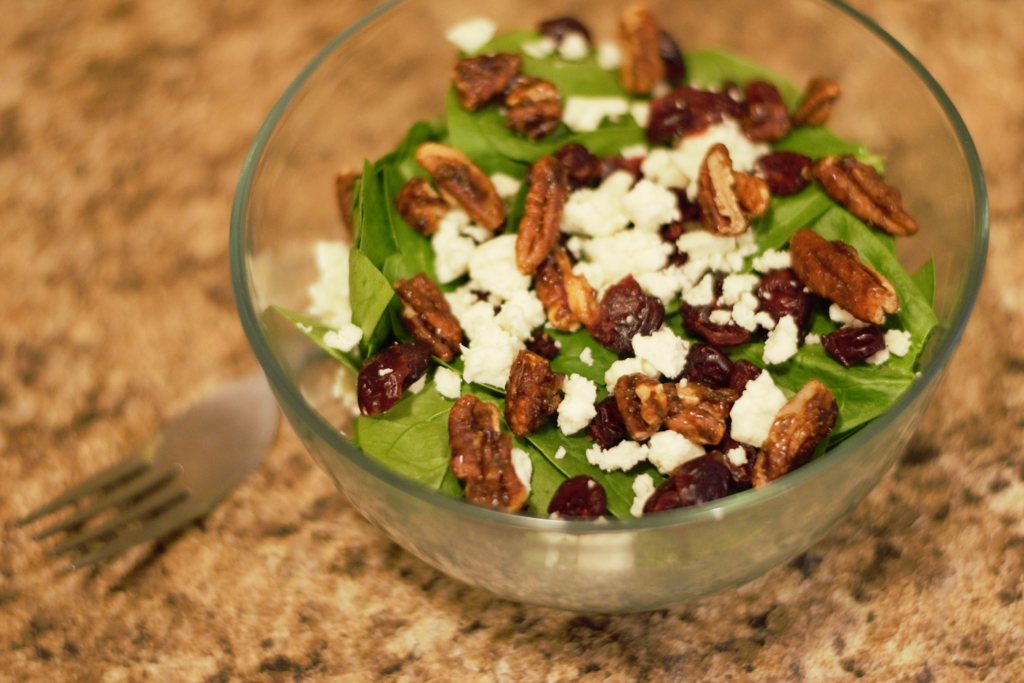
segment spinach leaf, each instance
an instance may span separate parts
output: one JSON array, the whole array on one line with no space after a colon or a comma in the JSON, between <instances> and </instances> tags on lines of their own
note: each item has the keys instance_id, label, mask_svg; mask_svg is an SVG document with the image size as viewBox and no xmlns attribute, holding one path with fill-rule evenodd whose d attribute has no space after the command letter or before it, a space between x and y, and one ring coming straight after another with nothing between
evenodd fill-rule
<instances>
[{"instance_id":1,"label":"spinach leaf","mask_svg":"<svg viewBox=\"0 0 1024 683\"><path fill-rule=\"evenodd\" d=\"M612 364L619 359L616 354L597 343L589 334L584 327L574 332L570 333L548 330L549 335L561 345L559 353L551 362L551 366L554 371L564 373L568 375L575 373L592 381L598 386L599 398L604 398L600 394L605 388L604 376ZM585 348L590 348L593 361L593 365L587 365L579 357Z\"/></svg>"},{"instance_id":2,"label":"spinach leaf","mask_svg":"<svg viewBox=\"0 0 1024 683\"><path fill-rule=\"evenodd\" d=\"M399 172L403 181L416 177L430 178L429 174L414 160L416 151L422 143L430 141L440 141L446 134L446 127L443 119L433 121L421 121L413 124L403 140L395 150L381 158L377 163L378 167L386 164L395 166ZM397 187L393 188L397 193Z\"/></svg>"},{"instance_id":3,"label":"spinach leaf","mask_svg":"<svg viewBox=\"0 0 1024 683\"><path fill-rule=\"evenodd\" d=\"M451 145L458 148L470 158L487 174L502 172L517 178L525 176L526 168L524 164L511 159L499 152L484 130L494 129L494 121L487 118L497 116L496 111L483 111L476 113L469 112L462 108L451 89L445 103L446 118Z\"/></svg>"},{"instance_id":4,"label":"spinach leaf","mask_svg":"<svg viewBox=\"0 0 1024 683\"><path fill-rule=\"evenodd\" d=\"M333 330L315 318L283 308L274 304L270 308L297 328L319 347L325 351L333 358L341 363L354 372L359 373L359 363L353 354L343 352L327 345L324 341L324 335Z\"/></svg>"},{"instance_id":5,"label":"spinach leaf","mask_svg":"<svg viewBox=\"0 0 1024 683\"><path fill-rule=\"evenodd\" d=\"M446 471L443 479L438 488L438 492L455 499L461 499L464 495L464 491L461 484L455 476L450 467Z\"/></svg>"},{"instance_id":6,"label":"spinach leaf","mask_svg":"<svg viewBox=\"0 0 1024 683\"><path fill-rule=\"evenodd\" d=\"M526 198L529 192L529 184L524 177L521 181L520 189L512 199L508 207L504 234L514 234L518 233L520 224L525 213Z\"/></svg>"},{"instance_id":7,"label":"spinach leaf","mask_svg":"<svg viewBox=\"0 0 1024 683\"><path fill-rule=\"evenodd\" d=\"M527 511L532 515L540 517L548 517L547 510L551 500L559 487L567 478L564 474L551 464L541 451L526 440L518 437L513 437L515 447L528 453L533 467L530 485L531 491L527 504Z\"/></svg>"},{"instance_id":8,"label":"spinach leaf","mask_svg":"<svg viewBox=\"0 0 1024 683\"><path fill-rule=\"evenodd\" d=\"M391 318L385 315L394 294L391 284L360 249L351 249L349 257L350 298L352 309L352 322L363 330L363 357L368 358L383 342L391 331Z\"/></svg>"},{"instance_id":9,"label":"spinach leaf","mask_svg":"<svg viewBox=\"0 0 1024 683\"><path fill-rule=\"evenodd\" d=\"M411 228L397 211L394 200L404 181L397 167L393 165L385 165L382 170L385 194L388 199L388 220L392 226L398 251L387 258L384 264L383 273L391 283L425 272L433 281L437 280L434 264L435 253L429 240Z\"/></svg>"},{"instance_id":10,"label":"spinach leaf","mask_svg":"<svg viewBox=\"0 0 1024 683\"><path fill-rule=\"evenodd\" d=\"M780 141L773 144L773 148L777 151L787 151L799 153L814 159L818 159L827 156L853 155L861 161L872 166L880 173L884 172L885 165L884 158L871 152L865 145L849 142L840 138L828 128L813 126L806 126L793 129L787 137Z\"/></svg>"},{"instance_id":11,"label":"spinach leaf","mask_svg":"<svg viewBox=\"0 0 1024 683\"><path fill-rule=\"evenodd\" d=\"M382 268L387 258L398 251L398 246L390 218L391 200L387 194L383 179L378 167L366 161L360 186L359 201L359 214L354 216L358 226L357 233L358 237L355 247L377 268Z\"/></svg>"},{"instance_id":12,"label":"spinach leaf","mask_svg":"<svg viewBox=\"0 0 1024 683\"><path fill-rule=\"evenodd\" d=\"M801 92L785 79L775 73L736 56L717 50L698 50L684 54L687 70L687 80L698 87L718 86L727 81L731 81L743 87L747 82L755 80L766 80L776 85L788 108L794 111L801 97Z\"/></svg>"},{"instance_id":13,"label":"spinach leaf","mask_svg":"<svg viewBox=\"0 0 1024 683\"><path fill-rule=\"evenodd\" d=\"M768 249L780 250L785 246L796 231L809 225L836 205L815 183L796 194L788 197L772 197L767 214L756 223L754 228L757 244L762 252Z\"/></svg>"},{"instance_id":14,"label":"spinach leaf","mask_svg":"<svg viewBox=\"0 0 1024 683\"><path fill-rule=\"evenodd\" d=\"M934 307L934 297L936 284L935 261L933 256L910 277L918 287L922 295L931 307Z\"/></svg>"}]
</instances>

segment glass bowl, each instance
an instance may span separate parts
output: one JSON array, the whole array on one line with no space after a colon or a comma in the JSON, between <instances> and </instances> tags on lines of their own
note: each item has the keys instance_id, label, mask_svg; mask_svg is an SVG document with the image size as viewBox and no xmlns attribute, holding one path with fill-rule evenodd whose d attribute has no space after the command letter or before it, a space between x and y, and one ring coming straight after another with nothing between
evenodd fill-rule
<instances>
[{"instance_id":1,"label":"glass bowl","mask_svg":"<svg viewBox=\"0 0 1024 683\"><path fill-rule=\"evenodd\" d=\"M772 484L701 506L604 524L532 518L496 512L443 496L404 479L361 452L344 435L353 417L330 394L335 365L295 330L263 314L271 304L303 311L308 305L306 290L316 276L311 244L342 237L332 185L337 170L389 152L414 121L440 115L456 52L442 38L449 25L485 13L504 30L535 25L539 20L565 14L577 15L600 36L611 37L624 0L499 0L482 5L475 0L399 0L380 6L327 45L298 76L270 113L245 160L232 211L230 245L233 286L243 327L286 415L312 455L365 517L412 553L452 577L512 600L568 610L614 612L646 610L690 601L748 581L806 550L861 501L902 451L935 390L966 323L978 291L986 258L988 221L986 194L979 158L963 122L946 95L918 61L873 22L839 2L820 0L717 0L649 0L654 13L685 49L717 46L769 68L801 86L813 75L826 74L840 81L845 93L829 124L841 136L866 143L887 158L887 173L922 226L918 236L899 241L901 259L910 272L934 254L937 273L935 304L941 323L926 351L919 380L889 410L831 452Z\"/></svg>"}]
</instances>

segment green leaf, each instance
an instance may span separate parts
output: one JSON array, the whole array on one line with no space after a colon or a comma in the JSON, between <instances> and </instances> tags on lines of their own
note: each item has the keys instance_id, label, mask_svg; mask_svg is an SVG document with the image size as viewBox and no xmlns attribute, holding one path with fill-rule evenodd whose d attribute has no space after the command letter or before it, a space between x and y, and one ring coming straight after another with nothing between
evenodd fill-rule
<instances>
[{"instance_id":1,"label":"green leaf","mask_svg":"<svg viewBox=\"0 0 1024 683\"><path fill-rule=\"evenodd\" d=\"M574 332L570 333L548 330L549 335L561 345L559 353L551 362L551 367L556 372L561 372L568 375L575 373L592 381L597 385L600 399L605 389L604 377L611 365L619 359L618 355L597 343L589 334L584 327ZM585 348L590 348L593 365L588 365L579 358Z\"/></svg>"},{"instance_id":2,"label":"green leaf","mask_svg":"<svg viewBox=\"0 0 1024 683\"><path fill-rule=\"evenodd\" d=\"M449 467L446 471L437 492L455 499L462 499L464 496L464 490L452 471Z\"/></svg>"},{"instance_id":3,"label":"green leaf","mask_svg":"<svg viewBox=\"0 0 1024 683\"><path fill-rule=\"evenodd\" d=\"M526 198L529 192L529 183L524 179L520 179L521 183L519 190L512 199L509 205L506 217L506 221L505 234L514 234L518 233L520 224L525 212Z\"/></svg>"},{"instance_id":4,"label":"green leaf","mask_svg":"<svg viewBox=\"0 0 1024 683\"><path fill-rule=\"evenodd\" d=\"M382 175L377 167L366 162L360 186L359 205L359 214L353 218L357 223L357 240L355 246L377 269L382 268L387 258L399 250L390 215L392 203L386 192Z\"/></svg>"},{"instance_id":5,"label":"green leaf","mask_svg":"<svg viewBox=\"0 0 1024 683\"><path fill-rule=\"evenodd\" d=\"M835 202L813 183L797 194L787 197L773 197L770 202L768 211L764 217L758 220L754 227L757 244L762 252L768 249L780 250L786 245L795 232L814 223L817 219L835 206Z\"/></svg>"},{"instance_id":6,"label":"green leaf","mask_svg":"<svg viewBox=\"0 0 1024 683\"><path fill-rule=\"evenodd\" d=\"M934 307L934 297L936 284L935 261L933 256L912 275L911 278L917 286L921 294L931 307Z\"/></svg>"},{"instance_id":7,"label":"green leaf","mask_svg":"<svg viewBox=\"0 0 1024 683\"><path fill-rule=\"evenodd\" d=\"M531 491L527 504L527 510L531 515L542 517L548 517L547 510L551 500L558 489L567 478L564 474L551 464L541 451L526 440L518 437L513 437L515 447L519 448L529 454L533 469L530 483Z\"/></svg>"},{"instance_id":8,"label":"green leaf","mask_svg":"<svg viewBox=\"0 0 1024 683\"><path fill-rule=\"evenodd\" d=\"M385 316L388 306L394 296L394 291L389 281L359 249L351 249L349 261L350 298L352 308L352 322L363 330L364 357L368 358L379 346L383 339L378 327L385 324L388 333L391 329L390 317Z\"/></svg>"},{"instance_id":9,"label":"green leaf","mask_svg":"<svg viewBox=\"0 0 1024 683\"><path fill-rule=\"evenodd\" d=\"M815 126L806 126L793 129L787 137L780 141L773 144L773 148L777 151L787 151L799 153L814 159L818 159L827 156L853 155L863 162L872 166L880 173L884 173L885 164L884 158L871 152L865 145L844 140L827 128Z\"/></svg>"},{"instance_id":10,"label":"green leaf","mask_svg":"<svg viewBox=\"0 0 1024 683\"><path fill-rule=\"evenodd\" d=\"M498 151L484 130L494 128L494 121L487 118L499 115L494 110L485 110L474 114L463 109L459 104L453 90L450 90L445 105L446 116L451 145L461 150L479 167L487 174L502 172L517 178L524 177L526 170L525 165L509 158Z\"/></svg>"},{"instance_id":11,"label":"green leaf","mask_svg":"<svg viewBox=\"0 0 1024 683\"><path fill-rule=\"evenodd\" d=\"M794 110L798 104L801 97L801 92L784 78L777 74L741 58L718 50L698 50L684 54L687 70L687 80L698 87L719 86L729 80L743 87L748 81L759 80L769 81L776 86L790 110Z\"/></svg>"},{"instance_id":12,"label":"green leaf","mask_svg":"<svg viewBox=\"0 0 1024 683\"><path fill-rule=\"evenodd\" d=\"M343 352L338 349L328 346L324 341L324 335L328 332L335 331L315 318L274 305L269 308L286 319L318 346L325 351L333 358L337 360L354 372L359 373L359 363L352 354Z\"/></svg>"},{"instance_id":13,"label":"green leaf","mask_svg":"<svg viewBox=\"0 0 1024 683\"><path fill-rule=\"evenodd\" d=\"M445 124L443 120L421 121L413 124L403 140L395 150L381 158L377 163L378 168L384 165L392 165L398 170L403 181L416 177L430 178L429 174L415 161L415 154L420 145L429 141L440 141L447 133ZM393 191L397 192L396 186Z\"/></svg>"}]
</instances>

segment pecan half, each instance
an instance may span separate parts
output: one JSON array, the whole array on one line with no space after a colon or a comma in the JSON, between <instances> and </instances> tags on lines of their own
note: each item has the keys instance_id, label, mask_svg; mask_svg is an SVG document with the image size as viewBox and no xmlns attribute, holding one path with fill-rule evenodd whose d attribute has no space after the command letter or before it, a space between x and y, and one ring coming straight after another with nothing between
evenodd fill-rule
<instances>
[{"instance_id":1,"label":"pecan half","mask_svg":"<svg viewBox=\"0 0 1024 683\"><path fill-rule=\"evenodd\" d=\"M721 441L726 431L726 422L733 404L738 399L738 393L728 388L716 389L693 382L682 382L678 384L668 383L664 385L667 398L666 428L681 434L694 443L715 445Z\"/></svg>"},{"instance_id":2,"label":"pecan half","mask_svg":"<svg viewBox=\"0 0 1024 683\"><path fill-rule=\"evenodd\" d=\"M836 400L830 390L816 380L811 380L791 399L786 403L776 416L756 458L752 474L752 486L759 487L805 464L810 458L818 444L828 435L835 423L838 412Z\"/></svg>"},{"instance_id":3,"label":"pecan half","mask_svg":"<svg viewBox=\"0 0 1024 683\"><path fill-rule=\"evenodd\" d=\"M919 227L916 221L903 209L900 190L887 184L872 167L859 161L851 155L828 157L815 161L809 169L810 174L830 196L868 224L878 228L891 235L904 236L916 233Z\"/></svg>"},{"instance_id":4,"label":"pecan half","mask_svg":"<svg viewBox=\"0 0 1024 683\"><path fill-rule=\"evenodd\" d=\"M596 293L584 276L573 274L569 255L563 247L557 246L537 268L534 282L537 295L545 307L552 327L561 331L574 332L583 324L590 320L597 306Z\"/></svg>"},{"instance_id":5,"label":"pecan half","mask_svg":"<svg viewBox=\"0 0 1024 683\"><path fill-rule=\"evenodd\" d=\"M754 141L774 142L782 139L789 133L791 126L788 110L777 88L769 82L757 80L750 83L745 87L744 113L740 123L748 138Z\"/></svg>"},{"instance_id":6,"label":"pecan half","mask_svg":"<svg viewBox=\"0 0 1024 683\"><path fill-rule=\"evenodd\" d=\"M614 388L616 403L630 436L636 441L646 441L661 428L667 415L668 401L665 390L660 382L642 373L633 373L619 378Z\"/></svg>"},{"instance_id":7,"label":"pecan half","mask_svg":"<svg viewBox=\"0 0 1024 683\"><path fill-rule=\"evenodd\" d=\"M796 111L791 118L792 126L825 125L831 113L832 107L841 94L841 88L838 82L824 77L818 77L811 80L803 97Z\"/></svg>"},{"instance_id":8,"label":"pecan half","mask_svg":"<svg viewBox=\"0 0 1024 683\"><path fill-rule=\"evenodd\" d=\"M448 420L449 443L452 454L450 463L454 475L465 483L465 497L473 502L508 512L518 511L525 504L529 491L516 475L511 458L512 435L500 433L500 414L497 407L492 403L482 401L475 396L468 394L459 399L451 409Z\"/></svg>"},{"instance_id":9,"label":"pecan half","mask_svg":"<svg viewBox=\"0 0 1024 683\"><path fill-rule=\"evenodd\" d=\"M619 26L619 39L622 55L622 61L620 69L620 80L624 89L635 95L647 95L664 76L665 70L663 60L660 53L660 35L654 16L650 9L643 3L631 3L624 10L620 17Z\"/></svg>"},{"instance_id":10,"label":"pecan half","mask_svg":"<svg viewBox=\"0 0 1024 683\"><path fill-rule=\"evenodd\" d=\"M747 214L751 216L763 216L768 207L770 196L768 184L762 178L736 171L734 175L736 196L740 207Z\"/></svg>"},{"instance_id":11,"label":"pecan half","mask_svg":"<svg viewBox=\"0 0 1024 683\"><path fill-rule=\"evenodd\" d=\"M791 238L790 248L791 266L798 279L815 294L831 300L865 323L883 324L886 313L896 313L900 307L899 300L893 287L889 280L861 260L855 248L839 240L831 241L826 240L809 229L802 229Z\"/></svg>"},{"instance_id":12,"label":"pecan half","mask_svg":"<svg viewBox=\"0 0 1024 683\"><path fill-rule=\"evenodd\" d=\"M502 226L505 219L506 207L489 178L464 154L459 150L436 143L427 142L420 145L415 155L416 161L431 174L445 198L451 203L461 205L476 223L489 229L494 230Z\"/></svg>"},{"instance_id":13,"label":"pecan half","mask_svg":"<svg viewBox=\"0 0 1024 683\"><path fill-rule=\"evenodd\" d=\"M470 111L476 110L505 92L511 80L520 72L522 65L522 57L517 54L500 53L467 58L458 62L453 69L453 83L458 101L462 107Z\"/></svg>"},{"instance_id":14,"label":"pecan half","mask_svg":"<svg viewBox=\"0 0 1024 683\"><path fill-rule=\"evenodd\" d=\"M615 353L622 355L633 350L632 339L637 334L648 335L661 327L665 312L664 304L656 297L646 294L631 274L627 276L607 289L600 303L586 323L587 330L594 339Z\"/></svg>"},{"instance_id":15,"label":"pecan half","mask_svg":"<svg viewBox=\"0 0 1024 683\"><path fill-rule=\"evenodd\" d=\"M740 206L736 191L736 180L728 150L724 144L716 143L709 150L701 166L699 176L698 203L701 209L701 224L712 234L727 236L736 236L746 231L748 222Z\"/></svg>"},{"instance_id":16,"label":"pecan half","mask_svg":"<svg viewBox=\"0 0 1024 683\"><path fill-rule=\"evenodd\" d=\"M407 181L397 193L395 201L397 209L404 220L416 231L426 236L433 234L449 209L447 202L437 193L425 178L415 177Z\"/></svg>"},{"instance_id":17,"label":"pecan half","mask_svg":"<svg viewBox=\"0 0 1024 683\"><path fill-rule=\"evenodd\" d=\"M516 262L518 270L525 275L532 275L549 254L559 238L562 215L569 192L568 183L564 169L556 158L547 155L542 157L531 166L529 190L525 199L525 206L516 241Z\"/></svg>"},{"instance_id":18,"label":"pecan half","mask_svg":"<svg viewBox=\"0 0 1024 683\"><path fill-rule=\"evenodd\" d=\"M556 130L562 121L563 108L560 93L556 85L548 81L529 76L519 75L511 82L505 101L508 108L505 121L508 128L525 136L532 141L537 141Z\"/></svg>"},{"instance_id":19,"label":"pecan half","mask_svg":"<svg viewBox=\"0 0 1024 683\"><path fill-rule=\"evenodd\" d=\"M602 177L602 162L600 158L593 154L582 145L578 143L568 143L557 150L556 156L566 173L570 188L574 190L583 187L591 187L599 183Z\"/></svg>"},{"instance_id":20,"label":"pecan half","mask_svg":"<svg viewBox=\"0 0 1024 683\"><path fill-rule=\"evenodd\" d=\"M354 228L353 207L355 183L361 176L361 172L353 169L344 169L336 175L335 191L340 215L344 225L348 230L347 242L352 243L352 232Z\"/></svg>"},{"instance_id":21,"label":"pecan half","mask_svg":"<svg viewBox=\"0 0 1024 683\"><path fill-rule=\"evenodd\" d=\"M453 314L447 301L435 283L423 272L411 278L395 282L394 287L403 304L402 321L406 328L419 345L429 350L431 354L449 363L459 351L463 338L459 323Z\"/></svg>"},{"instance_id":22,"label":"pecan half","mask_svg":"<svg viewBox=\"0 0 1024 683\"><path fill-rule=\"evenodd\" d=\"M544 358L527 350L520 350L512 365L506 389L505 418L512 432L518 436L526 436L540 427L546 417L555 412L562 400L561 391L565 377L563 373L552 372L549 361Z\"/></svg>"}]
</instances>

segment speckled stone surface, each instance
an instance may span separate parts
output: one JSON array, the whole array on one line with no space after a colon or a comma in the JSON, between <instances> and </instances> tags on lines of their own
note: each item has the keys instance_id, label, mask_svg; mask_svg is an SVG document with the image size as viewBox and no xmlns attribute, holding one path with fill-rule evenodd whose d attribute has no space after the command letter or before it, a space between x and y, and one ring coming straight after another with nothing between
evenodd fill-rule
<instances>
[{"instance_id":1,"label":"speckled stone surface","mask_svg":"<svg viewBox=\"0 0 1024 683\"><path fill-rule=\"evenodd\" d=\"M1002 0L856 0L853 4L883 25L924 62L959 107L984 159L992 206L990 264L975 315L912 448L854 513L798 560L738 589L677 609L625 616L582 616L510 604L448 579L400 549L356 514L285 427L264 467L207 519L164 548L142 547L95 569L69 575L12 521L67 485L118 459L160 423L208 389L255 366L235 314L228 278L227 227L232 193L245 151L272 102L315 51L373 3L368 0L236 1L36 0L4 3L0 31L0 534L0 681L725 681L1024 681L1024 433L1024 193L1024 87L1024 4Z\"/></svg>"}]
</instances>

